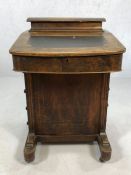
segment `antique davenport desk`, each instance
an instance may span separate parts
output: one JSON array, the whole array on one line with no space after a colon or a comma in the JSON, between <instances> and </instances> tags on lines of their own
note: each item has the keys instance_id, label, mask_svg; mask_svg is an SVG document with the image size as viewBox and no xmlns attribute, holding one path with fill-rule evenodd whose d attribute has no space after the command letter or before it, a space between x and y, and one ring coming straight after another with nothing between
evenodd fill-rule
<instances>
[{"instance_id":1,"label":"antique davenport desk","mask_svg":"<svg viewBox=\"0 0 131 175\"><path fill-rule=\"evenodd\" d=\"M25 90L27 102L28 121L29 131L24 150L24 157L27 162L33 161L35 156L35 150L37 142L48 143L86 143L92 141L96 141L98 142L101 154L100 160L105 161L109 160L111 156L111 147L105 131L106 127L106 120L108 101L108 96L110 73L121 70L122 56L125 49L123 45L110 33L102 29L102 23L106 19L84 18L59 18L28 18L27 22L31 22L31 29L21 34L20 36L10 50L10 52L13 56L14 71L19 71L24 73L25 81Z\"/></svg>"}]
</instances>

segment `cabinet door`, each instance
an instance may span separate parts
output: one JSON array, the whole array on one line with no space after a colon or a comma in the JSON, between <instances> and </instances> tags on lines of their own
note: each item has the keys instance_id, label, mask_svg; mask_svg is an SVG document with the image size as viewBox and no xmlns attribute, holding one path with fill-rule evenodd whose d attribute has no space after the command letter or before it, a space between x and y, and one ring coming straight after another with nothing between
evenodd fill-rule
<instances>
[{"instance_id":1,"label":"cabinet door","mask_svg":"<svg viewBox=\"0 0 131 175\"><path fill-rule=\"evenodd\" d=\"M35 133L39 135L79 135L96 134L100 132L101 102L101 98L103 82L103 74L95 74L65 75L55 74L57 75L49 74L26 74L26 76L31 76L31 84L27 83L27 87L31 85L32 89L31 97L26 97L32 99L32 120L34 120L34 125ZM105 110L108 106L104 106Z\"/></svg>"}]
</instances>

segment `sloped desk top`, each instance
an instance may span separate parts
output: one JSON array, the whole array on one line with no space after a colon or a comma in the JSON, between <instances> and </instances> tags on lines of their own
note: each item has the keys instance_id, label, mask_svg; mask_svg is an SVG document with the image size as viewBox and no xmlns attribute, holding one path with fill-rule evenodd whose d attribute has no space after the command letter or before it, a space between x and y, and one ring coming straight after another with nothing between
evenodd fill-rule
<instances>
[{"instance_id":1,"label":"sloped desk top","mask_svg":"<svg viewBox=\"0 0 131 175\"><path fill-rule=\"evenodd\" d=\"M77 18L73 19L63 18L30 18L26 21L31 22L31 29L21 34L20 36L11 48L10 52L13 56L14 70L18 71L34 73L82 73L107 72L120 71L121 69L122 56L125 48L112 34L102 29L102 23L106 20L103 18L97 18L99 19L91 18L83 18L85 19Z\"/></svg>"},{"instance_id":2,"label":"sloped desk top","mask_svg":"<svg viewBox=\"0 0 131 175\"><path fill-rule=\"evenodd\" d=\"M31 34L27 31L23 33L22 33L10 50L10 53L14 55L27 56L43 56L41 57L47 56L51 57L52 56L82 56L101 55L116 54L123 53L125 50L124 46L110 33L105 31L101 35L97 36L31 36Z\"/></svg>"},{"instance_id":3,"label":"sloped desk top","mask_svg":"<svg viewBox=\"0 0 131 175\"><path fill-rule=\"evenodd\" d=\"M10 50L10 53L14 55L29 56L43 56L41 57L47 56L51 57L52 56L83 56L98 55L117 54L125 52L125 47L110 33L106 31L103 31L102 26L102 22L106 20L103 18L94 19L96 18L86 18L82 19L80 18L76 19L60 18L30 18L26 21L31 22L31 30L22 33Z\"/></svg>"}]
</instances>

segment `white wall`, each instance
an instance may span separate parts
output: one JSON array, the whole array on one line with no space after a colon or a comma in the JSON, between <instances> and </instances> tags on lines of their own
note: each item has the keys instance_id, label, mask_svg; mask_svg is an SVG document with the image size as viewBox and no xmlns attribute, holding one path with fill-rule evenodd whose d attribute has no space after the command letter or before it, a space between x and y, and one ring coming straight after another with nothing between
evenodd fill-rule
<instances>
[{"instance_id":1,"label":"white wall","mask_svg":"<svg viewBox=\"0 0 131 175\"><path fill-rule=\"evenodd\" d=\"M12 71L12 61L11 56L8 51L13 42L14 42L21 32L30 28L30 24L26 23L26 20L28 16L35 17L105 17L107 21L104 25L104 28L115 34L120 41L124 44L128 51L124 54L123 67L123 72L113 74L116 76L131 77L131 48L130 50L131 44L131 0L124 0L126 1L120 0L0 0L0 75L6 76L15 75L17 74Z\"/></svg>"}]
</instances>

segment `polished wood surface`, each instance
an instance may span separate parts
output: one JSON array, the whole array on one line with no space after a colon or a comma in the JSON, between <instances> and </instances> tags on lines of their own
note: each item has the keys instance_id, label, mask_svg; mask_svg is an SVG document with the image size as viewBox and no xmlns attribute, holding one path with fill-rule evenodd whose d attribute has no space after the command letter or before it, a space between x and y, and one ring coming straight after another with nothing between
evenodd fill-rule
<instances>
[{"instance_id":1,"label":"polished wood surface","mask_svg":"<svg viewBox=\"0 0 131 175\"><path fill-rule=\"evenodd\" d=\"M122 56L121 54L117 55L98 56L78 57L55 57L51 58L45 57L46 58L41 57L37 57L13 56L13 60L14 70L18 71L36 73L42 73L61 74L76 74L95 73L106 73L119 71L121 70Z\"/></svg>"},{"instance_id":2,"label":"polished wood surface","mask_svg":"<svg viewBox=\"0 0 131 175\"><path fill-rule=\"evenodd\" d=\"M100 149L100 161L104 162L111 158L111 146L107 137L106 132L107 109L108 103L109 81L111 72L120 71L122 66L122 59L125 48L112 34L102 29L102 23L106 19L72 18L30 18L26 21L31 22L31 29L21 34L10 50L13 60L13 64L14 70L24 72L25 82L25 90L27 102L28 125L29 131L25 145L24 152L25 161L29 162L33 161L35 157L35 151L37 142L46 143L83 143L97 141Z\"/></svg>"},{"instance_id":3,"label":"polished wood surface","mask_svg":"<svg viewBox=\"0 0 131 175\"><path fill-rule=\"evenodd\" d=\"M97 34L102 32L102 22L106 21L105 20L104 18L97 18L99 19L91 18L28 18L27 21L30 22L31 22L31 27L30 32L32 36L49 35L61 35L65 36L65 34L68 35L74 34L74 33L78 35L89 34L90 32L93 33Z\"/></svg>"},{"instance_id":4,"label":"polished wood surface","mask_svg":"<svg viewBox=\"0 0 131 175\"><path fill-rule=\"evenodd\" d=\"M17 40L10 50L10 53L14 55L25 56L40 56L44 57L65 56L77 56L106 55L123 53L125 50L124 46L110 33L108 32L103 32L103 34L99 36L83 36L85 37L79 36L74 36L76 37L70 36L53 36L37 36L31 37L30 33L28 32L24 32Z\"/></svg>"},{"instance_id":5,"label":"polished wood surface","mask_svg":"<svg viewBox=\"0 0 131 175\"><path fill-rule=\"evenodd\" d=\"M101 85L104 74L99 74L77 75L51 75L35 74L31 74L32 78L32 85L33 89L32 91L37 93L34 93L32 98L34 99L33 103L33 107L35 119L35 130L36 134L41 135L68 135L97 134L99 131L100 97L101 91ZM97 90L96 88L97 85Z\"/></svg>"}]
</instances>

